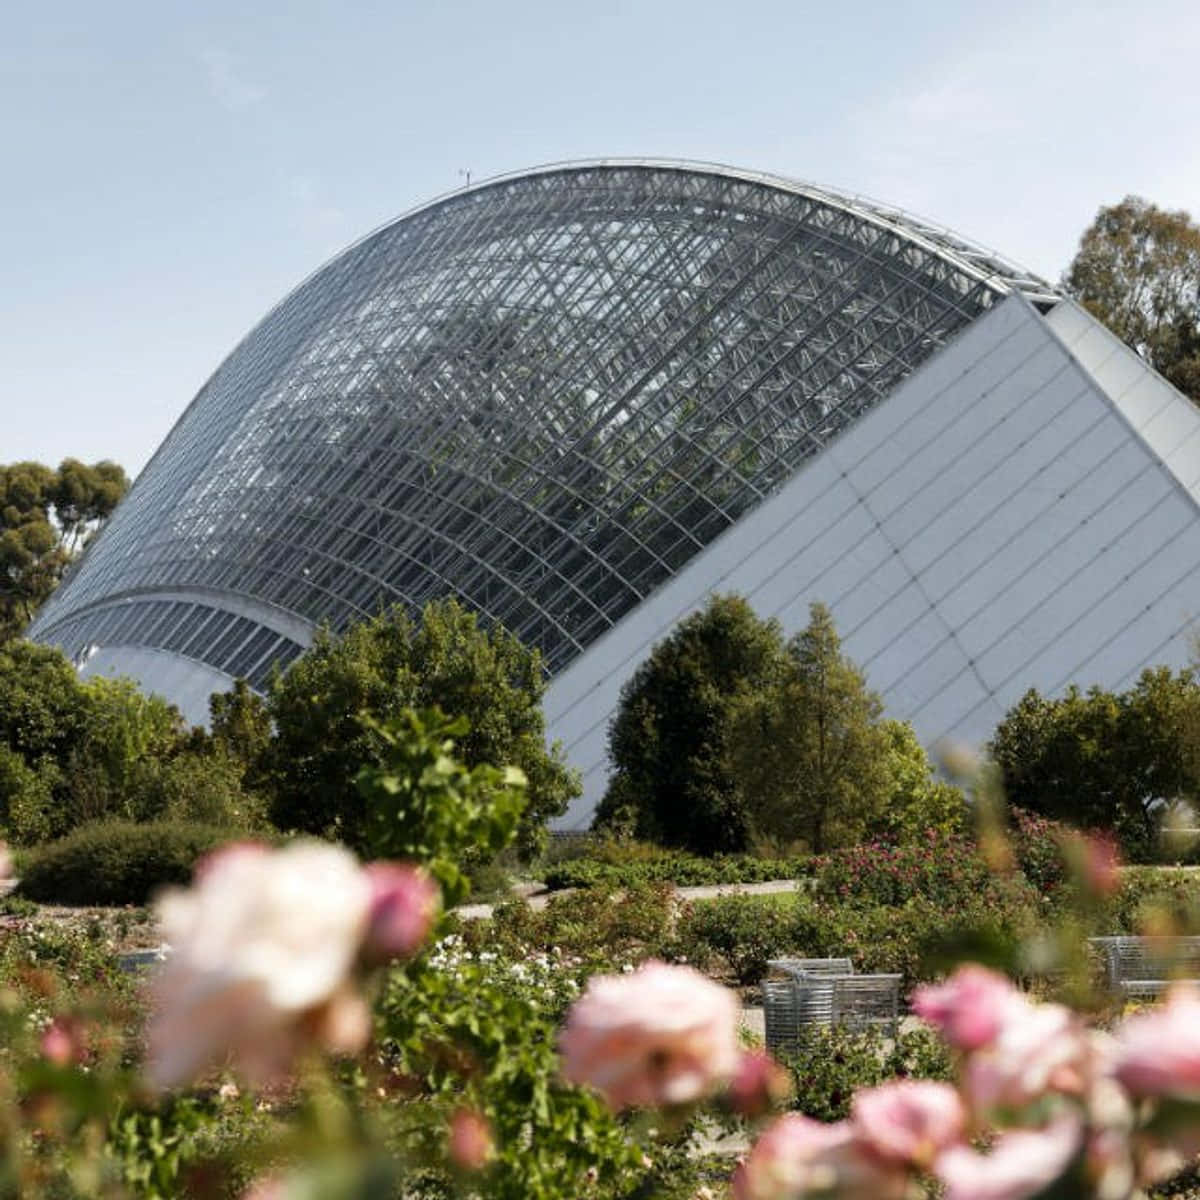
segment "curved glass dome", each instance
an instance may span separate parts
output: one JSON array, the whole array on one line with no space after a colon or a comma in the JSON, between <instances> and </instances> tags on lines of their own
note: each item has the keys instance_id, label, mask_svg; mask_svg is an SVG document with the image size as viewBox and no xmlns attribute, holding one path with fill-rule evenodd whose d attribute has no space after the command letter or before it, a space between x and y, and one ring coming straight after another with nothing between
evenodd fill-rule
<instances>
[{"instance_id":1,"label":"curved glass dome","mask_svg":"<svg viewBox=\"0 0 1200 1200\"><path fill-rule=\"evenodd\" d=\"M637 161L552 166L486 182L425 205L354 244L301 284L243 340L198 394L74 573L42 611L31 633L81 659L96 647L130 645L170 652L262 686L272 663L290 662L322 621L337 629L392 602L414 607L448 593L542 650L549 671L557 671L847 427L965 325L1013 290L1051 301L1048 286L958 237L877 205L794 182L720 167Z\"/></svg>"}]
</instances>

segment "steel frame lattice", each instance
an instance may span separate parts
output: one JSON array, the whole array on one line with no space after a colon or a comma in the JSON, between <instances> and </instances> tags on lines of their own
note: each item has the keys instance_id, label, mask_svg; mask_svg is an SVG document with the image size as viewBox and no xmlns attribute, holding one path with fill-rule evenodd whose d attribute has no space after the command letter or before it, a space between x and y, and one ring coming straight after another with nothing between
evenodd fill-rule
<instances>
[{"instance_id":1,"label":"steel frame lattice","mask_svg":"<svg viewBox=\"0 0 1200 1200\"><path fill-rule=\"evenodd\" d=\"M1054 298L1044 283L952 235L878 205L779 179L723 168L624 160L552 167L482 183L422 207L358 242L302 283L248 335L198 394L74 574L42 611L31 633L81 659L95 646L133 644L171 651L262 687L273 663L287 665L322 621L337 629L392 602L414 607L447 593L541 649L548 671L556 672L1000 297L1019 289L1038 302Z\"/></svg>"}]
</instances>

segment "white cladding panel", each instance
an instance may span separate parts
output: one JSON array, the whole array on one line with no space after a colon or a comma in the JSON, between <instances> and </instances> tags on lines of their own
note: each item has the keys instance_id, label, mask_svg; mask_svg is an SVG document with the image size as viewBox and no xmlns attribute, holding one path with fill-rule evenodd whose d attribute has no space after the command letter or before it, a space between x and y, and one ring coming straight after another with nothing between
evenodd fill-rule
<instances>
[{"instance_id":1,"label":"white cladding panel","mask_svg":"<svg viewBox=\"0 0 1200 1200\"><path fill-rule=\"evenodd\" d=\"M1022 298L1014 296L978 320L757 509L749 513L552 681L546 700L548 735L563 742L569 760L584 772L584 795L558 823L563 828L585 828L607 781L606 733L622 687L658 640L716 591L740 592L762 616L777 616L789 634L807 623L809 603L819 599L831 608L845 647L883 697L889 715L910 719L926 745L946 736L981 744L1008 707L1032 686L1053 694L1072 682L1126 687L1148 664L1187 662L1189 625L1200 607L1200 413L1077 306L1064 302L1045 319Z\"/></svg>"},{"instance_id":2,"label":"white cladding panel","mask_svg":"<svg viewBox=\"0 0 1200 1200\"><path fill-rule=\"evenodd\" d=\"M171 652L142 646L116 645L100 647L80 668L78 673L85 678L100 675L133 679L144 692L168 697L190 724L208 726L210 716L208 703L211 693L228 691L234 684L233 678L213 669L207 665Z\"/></svg>"}]
</instances>

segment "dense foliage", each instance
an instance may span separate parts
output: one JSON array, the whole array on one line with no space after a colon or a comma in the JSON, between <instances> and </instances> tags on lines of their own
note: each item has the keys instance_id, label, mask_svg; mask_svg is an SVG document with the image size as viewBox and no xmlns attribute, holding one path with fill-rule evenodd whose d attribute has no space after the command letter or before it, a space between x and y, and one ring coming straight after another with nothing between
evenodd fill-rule
<instances>
[{"instance_id":1,"label":"dense foliage","mask_svg":"<svg viewBox=\"0 0 1200 1200\"><path fill-rule=\"evenodd\" d=\"M746 854L702 856L676 850L665 850L634 843L614 843L609 852L583 856L555 863L542 871L543 882L549 889L582 888L597 886L624 887L642 883L671 882L680 887L759 882L796 878L806 873L809 860L805 857L765 859Z\"/></svg>"},{"instance_id":2,"label":"dense foliage","mask_svg":"<svg viewBox=\"0 0 1200 1200\"><path fill-rule=\"evenodd\" d=\"M991 872L971 839L960 836L945 836L932 829L917 841L894 846L877 842L867 843L833 852L812 862L815 896L838 903L898 906L920 896L945 906L948 912L983 891L991 880Z\"/></svg>"},{"instance_id":3,"label":"dense foliage","mask_svg":"<svg viewBox=\"0 0 1200 1200\"><path fill-rule=\"evenodd\" d=\"M709 973L726 975L740 985L756 984L764 978L770 960L793 952L795 940L790 908L773 899L736 894L687 905L680 918L677 933L678 955Z\"/></svg>"},{"instance_id":4,"label":"dense foliage","mask_svg":"<svg viewBox=\"0 0 1200 1200\"><path fill-rule=\"evenodd\" d=\"M1176 672L1163 667L1146 670L1129 690L1115 694L1095 686L1085 693L1071 686L1060 699L1048 699L1031 689L1006 715L990 741L989 752L1001 771L1004 791L1012 805L1083 828L1112 830L1132 858L1152 854L1162 819L1180 806L1192 806L1200 791L1200 687L1191 671Z\"/></svg>"},{"instance_id":5,"label":"dense foliage","mask_svg":"<svg viewBox=\"0 0 1200 1200\"><path fill-rule=\"evenodd\" d=\"M861 671L844 656L828 609L814 603L808 627L785 643L778 623L759 619L744 599L731 595L713 597L705 609L686 618L651 654L626 685L608 736L613 775L595 818L596 828L706 855L756 848L777 855L852 843L868 833L901 839L929 826L951 829L961 826L965 811L960 792L937 779L909 725L883 719L880 699L868 689Z\"/></svg>"},{"instance_id":6,"label":"dense foliage","mask_svg":"<svg viewBox=\"0 0 1200 1200\"><path fill-rule=\"evenodd\" d=\"M522 851L530 854L540 846L545 820L562 813L580 785L556 748L546 749L541 701L545 685L539 656L501 628L481 629L474 616L453 600L428 604L416 624L400 608L351 626L341 637L326 633L273 684L267 705L274 733L261 758L262 775L271 798L271 815L278 827L337 837L356 847L365 844L363 798L353 782L361 769L380 763L384 744L377 731L359 719L367 711L378 721L393 718L405 709L441 708L443 712L466 719L470 730L459 737L458 753L469 768L482 763L505 763L521 769L528 782L528 801L519 836Z\"/></svg>"},{"instance_id":7,"label":"dense foliage","mask_svg":"<svg viewBox=\"0 0 1200 1200\"><path fill-rule=\"evenodd\" d=\"M421 862L440 884L444 898L451 904L462 902L468 893L470 864L494 856L513 839L528 799L526 778L518 768L479 764L470 769L454 757L459 739L469 731L465 718L449 719L436 708L417 713L409 709L388 721L369 723L382 742L381 763L361 767L355 782L363 799L362 837L371 852L380 857Z\"/></svg>"},{"instance_id":8,"label":"dense foliage","mask_svg":"<svg viewBox=\"0 0 1200 1200\"><path fill-rule=\"evenodd\" d=\"M903 1031L895 1042L879 1027L856 1032L845 1027L807 1026L796 1049L782 1057L792 1079L793 1090L789 1108L824 1122L837 1121L847 1117L856 1090L877 1085L893 1078L949 1080L954 1072L948 1048L926 1027Z\"/></svg>"},{"instance_id":9,"label":"dense foliage","mask_svg":"<svg viewBox=\"0 0 1200 1200\"><path fill-rule=\"evenodd\" d=\"M176 710L159 697L145 695L129 681L97 677L82 681L59 651L16 638L0 646L0 832L18 844L29 845L61 837L85 823L108 818L135 821L167 819L221 824L232 830L256 828L262 824L262 801L242 785L243 766L223 744L187 727Z\"/></svg>"},{"instance_id":10,"label":"dense foliage","mask_svg":"<svg viewBox=\"0 0 1200 1200\"><path fill-rule=\"evenodd\" d=\"M133 821L109 820L82 825L61 839L45 843L23 856L20 894L36 900L59 904L90 905L145 904L161 885L188 883L195 863L207 852L230 839L229 827L179 821Z\"/></svg>"},{"instance_id":11,"label":"dense foliage","mask_svg":"<svg viewBox=\"0 0 1200 1200\"><path fill-rule=\"evenodd\" d=\"M701 854L744 851L748 834L739 780L728 759L731 718L738 695L764 686L777 668L782 637L777 623L759 619L744 598L717 595L700 611L683 620L667 638L655 645L649 657L622 688L620 705L609 729L608 744L613 770L608 789L596 813L596 825Z\"/></svg>"},{"instance_id":12,"label":"dense foliage","mask_svg":"<svg viewBox=\"0 0 1200 1200\"><path fill-rule=\"evenodd\" d=\"M889 766L889 735L882 725L882 703L856 666L843 655L829 609L814 602L807 627L790 640L776 672L765 687L741 697L734 717L731 758L740 779L749 823L758 836L786 846L801 845L818 854L832 846L853 843L882 818L894 786Z\"/></svg>"},{"instance_id":13,"label":"dense foliage","mask_svg":"<svg viewBox=\"0 0 1200 1200\"><path fill-rule=\"evenodd\" d=\"M601 887L577 893L554 896L539 910L517 899L496 907L491 921L466 924L461 933L468 945L481 951L501 952L519 962L523 954L543 954L562 961L564 968L581 977L588 970L624 970L647 958L674 955L677 908L669 883L641 883L617 890Z\"/></svg>"}]
</instances>

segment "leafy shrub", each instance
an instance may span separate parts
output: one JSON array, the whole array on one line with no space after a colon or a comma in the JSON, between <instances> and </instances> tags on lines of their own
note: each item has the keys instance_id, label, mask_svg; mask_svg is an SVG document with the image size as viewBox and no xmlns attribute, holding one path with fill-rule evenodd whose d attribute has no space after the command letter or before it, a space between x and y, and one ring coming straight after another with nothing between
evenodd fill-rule
<instances>
[{"instance_id":1,"label":"leafy shrub","mask_svg":"<svg viewBox=\"0 0 1200 1200\"><path fill-rule=\"evenodd\" d=\"M38 906L35 902L14 894L10 894L0 898L0 914L25 918L35 916L39 910Z\"/></svg>"},{"instance_id":2,"label":"leafy shrub","mask_svg":"<svg viewBox=\"0 0 1200 1200\"><path fill-rule=\"evenodd\" d=\"M937 976L945 969L947 951L961 948L969 932L976 955L995 965L1010 968L1017 962L1020 943L1038 928L1041 907L1037 896L1020 877L992 880L976 895L952 908L923 896L914 896L902 905L836 904L817 898L800 895L787 920L790 944L784 953L802 956L848 956L858 972L900 972L902 996L918 982Z\"/></svg>"},{"instance_id":3,"label":"leafy shrub","mask_svg":"<svg viewBox=\"0 0 1200 1200\"><path fill-rule=\"evenodd\" d=\"M932 1030L918 1029L901 1033L893 1045L885 1030L851 1031L843 1027L809 1026L803 1032L799 1047L781 1058L792 1076L794 1090L791 1108L821 1121L832 1121L846 1118L854 1092L859 1088L875 1086L897 1077L942 1080L952 1079L953 1069L949 1050Z\"/></svg>"},{"instance_id":4,"label":"leafy shrub","mask_svg":"<svg viewBox=\"0 0 1200 1200\"><path fill-rule=\"evenodd\" d=\"M67 904L144 904L156 888L165 884L183 884L189 881L195 862L214 847L237 837L237 832L221 826L166 821L150 822L106 821L85 825L63 838L36 848L25 857L20 887L21 894L37 901Z\"/></svg>"},{"instance_id":5,"label":"leafy shrub","mask_svg":"<svg viewBox=\"0 0 1200 1200\"><path fill-rule=\"evenodd\" d=\"M61 781L61 770L48 755L29 761L0 742L0 825L8 838L19 844L28 844L43 840L52 833L55 817L54 790Z\"/></svg>"},{"instance_id":6,"label":"leafy shrub","mask_svg":"<svg viewBox=\"0 0 1200 1200\"><path fill-rule=\"evenodd\" d=\"M830 853L813 862L816 895L834 902L876 905L902 905L919 897L952 909L969 901L987 887L992 877L971 840L930 829L917 841L896 846L874 841Z\"/></svg>"},{"instance_id":7,"label":"leafy shrub","mask_svg":"<svg viewBox=\"0 0 1200 1200\"><path fill-rule=\"evenodd\" d=\"M586 1195L633 1195L648 1166L641 1148L593 1090L568 1086L561 1078L555 1042L562 1013L579 992L578 982L563 969L559 956L524 952L512 957L495 949L474 953L457 938L447 938L422 963L388 972L377 1010L380 1054L388 1070L385 1087L399 1078L422 1096L421 1104L398 1107L397 1150L407 1157L437 1156L449 1112L465 1103L485 1115L496 1136L496 1157L471 1193L507 1200ZM462 1195L447 1179L445 1190L421 1192L425 1195Z\"/></svg>"},{"instance_id":8,"label":"leafy shrub","mask_svg":"<svg viewBox=\"0 0 1200 1200\"><path fill-rule=\"evenodd\" d=\"M744 895L730 895L688 905L681 916L677 931L679 953L689 961L711 971L717 958L739 984L757 983L765 974L769 960L780 956L788 951L792 933L784 909L777 903L763 903L767 898Z\"/></svg>"},{"instance_id":9,"label":"leafy shrub","mask_svg":"<svg viewBox=\"0 0 1200 1200\"><path fill-rule=\"evenodd\" d=\"M1063 839L1069 830L1060 822L1039 816L1014 806L1009 811L1011 821L1010 840L1017 866L1032 885L1044 894L1051 894L1062 885L1067 873L1066 860L1062 849Z\"/></svg>"},{"instance_id":10,"label":"leafy shrub","mask_svg":"<svg viewBox=\"0 0 1200 1200\"><path fill-rule=\"evenodd\" d=\"M569 953L575 963L593 969L611 970L636 963L648 957L672 955L675 903L669 886L661 884L642 884L620 892L600 888L553 897L538 911L520 899L496 906L492 920L464 925L463 936L472 948L514 955Z\"/></svg>"},{"instance_id":11,"label":"leafy shrub","mask_svg":"<svg viewBox=\"0 0 1200 1200\"><path fill-rule=\"evenodd\" d=\"M1105 906L1106 933L1136 933L1150 924L1159 928L1200 929L1200 876L1194 871L1146 866L1125 867L1121 873L1121 887Z\"/></svg>"}]
</instances>

